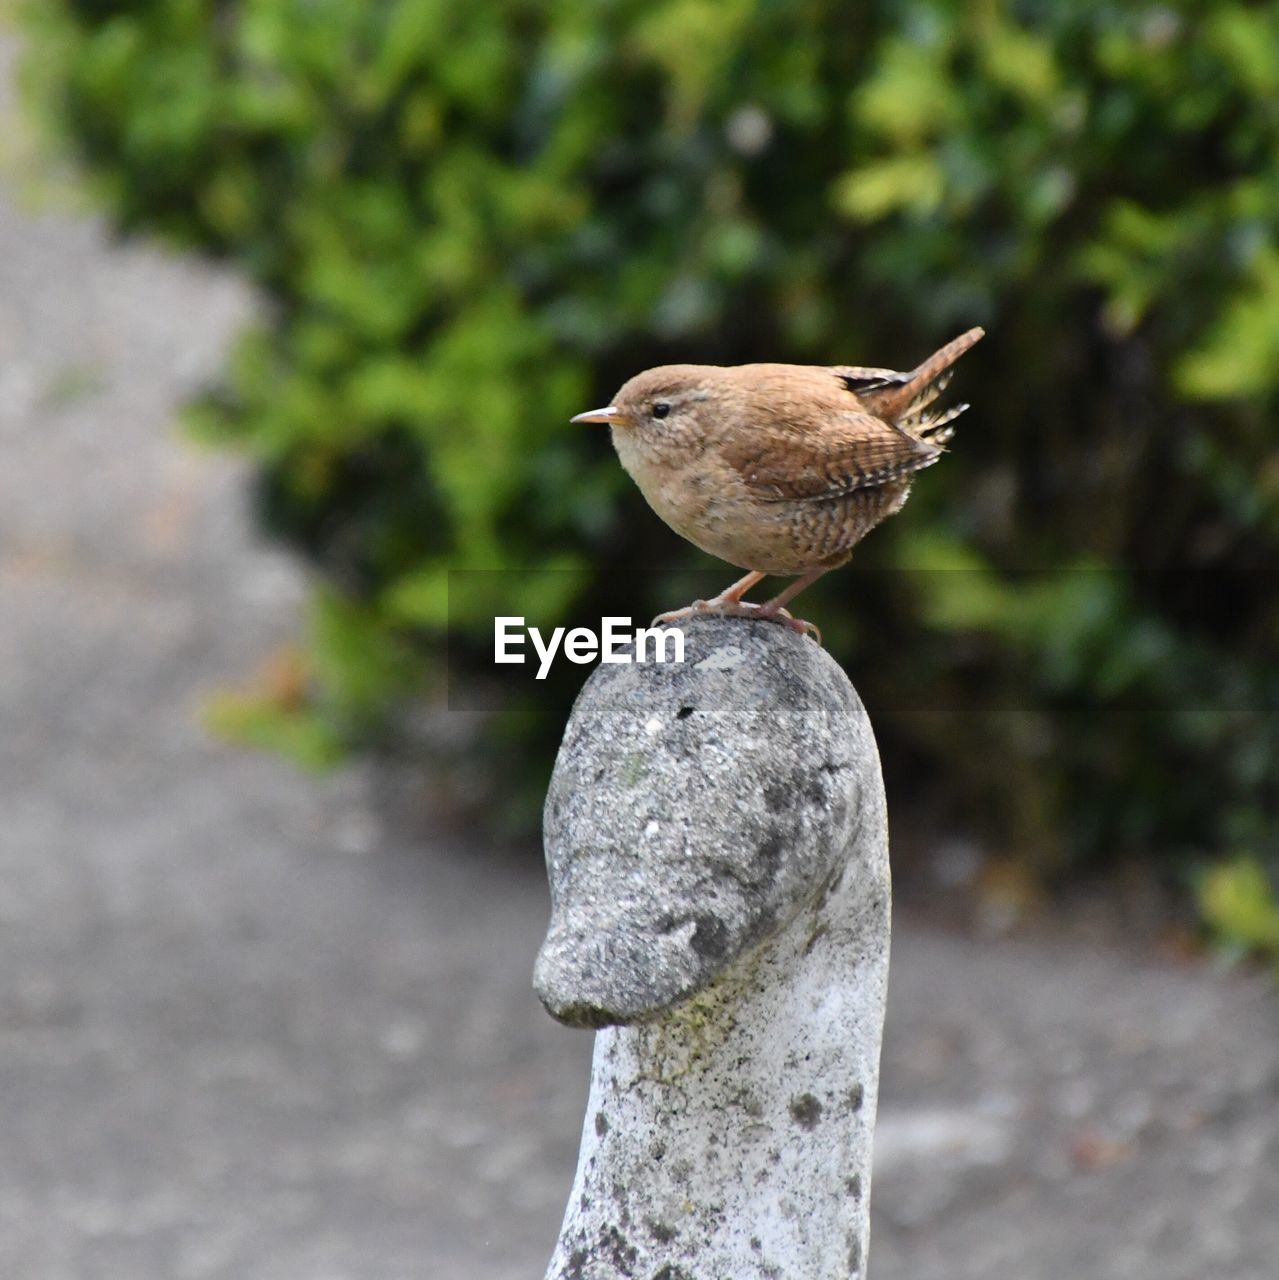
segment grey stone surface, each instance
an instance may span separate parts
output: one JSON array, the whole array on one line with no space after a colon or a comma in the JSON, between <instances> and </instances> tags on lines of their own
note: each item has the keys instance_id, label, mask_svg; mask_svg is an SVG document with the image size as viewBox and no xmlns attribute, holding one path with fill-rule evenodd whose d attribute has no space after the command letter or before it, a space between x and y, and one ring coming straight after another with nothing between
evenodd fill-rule
<instances>
[{"instance_id":1,"label":"grey stone surface","mask_svg":"<svg viewBox=\"0 0 1279 1280\"><path fill-rule=\"evenodd\" d=\"M883 1060L872 1271L875 1280L949 1280L1010 1275L1022 1280L1090 1280L1094 1277L1263 1280L1276 1274L1279 1238L1279 999L1267 974L1227 976L1153 954L1148 944L1125 945L1113 932L977 940L917 926L896 931Z\"/></svg>"},{"instance_id":2,"label":"grey stone surface","mask_svg":"<svg viewBox=\"0 0 1279 1280\"><path fill-rule=\"evenodd\" d=\"M621 1280L636 1276L812 1280L863 1276L867 1257L872 1148L888 959L890 899L886 814L878 754L867 716L844 672L817 644L773 623L701 618L688 624L684 663L599 667L578 697L560 750L546 806L546 847L554 911L535 975L540 995L558 1018L608 1028L598 1033L578 1170L547 1280Z\"/></svg>"},{"instance_id":3,"label":"grey stone surface","mask_svg":"<svg viewBox=\"0 0 1279 1280\"><path fill-rule=\"evenodd\" d=\"M321 780L210 740L197 722L200 697L267 658L298 626L301 580L295 566L251 537L240 464L191 449L171 429L177 400L213 370L249 303L231 278L110 238L93 222L20 206L0 173L0 1277L33 1280L520 1280L543 1273L571 1182L589 1070L590 1036L555 1025L528 988L528 972L548 919L544 871L533 861L503 861L418 816L420 783L354 769ZM1087 928L1073 903L1056 924L996 938L938 926L897 903L876 1146L873 1280L1274 1280L1279 1249L1279 1004L1267 977L1173 957L1115 926L1108 908ZM14 135L0 119L0 152Z\"/></svg>"},{"instance_id":4,"label":"grey stone surface","mask_svg":"<svg viewBox=\"0 0 1279 1280\"><path fill-rule=\"evenodd\" d=\"M818 644L776 624L732 619L700 619L686 625L685 662L599 666L585 685L566 728L545 805L545 842L553 915L535 970L535 987L550 1011L566 1022L595 1026L635 1021L695 993L753 944L784 926L847 859L850 834L864 819L857 786L878 759L868 721L843 671Z\"/></svg>"}]
</instances>

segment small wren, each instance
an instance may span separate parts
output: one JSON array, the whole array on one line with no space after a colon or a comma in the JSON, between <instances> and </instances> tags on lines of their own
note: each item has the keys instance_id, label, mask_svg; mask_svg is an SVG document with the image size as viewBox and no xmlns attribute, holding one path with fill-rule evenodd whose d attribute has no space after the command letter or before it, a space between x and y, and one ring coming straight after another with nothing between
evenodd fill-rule
<instances>
[{"instance_id":1,"label":"small wren","mask_svg":"<svg viewBox=\"0 0 1279 1280\"><path fill-rule=\"evenodd\" d=\"M916 473L939 460L965 403L943 410L934 407L955 362L984 335L975 327L941 348L909 373L855 366L810 366L768 363L727 366L670 365L650 369L625 382L608 407L577 415L570 421L608 423L619 458L655 512L675 531L701 549L749 572L718 596L660 616L658 622L672 622L705 612L775 620L821 638L813 624L793 617L784 606L822 574L848 561L853 548L872 528L903 507ZM797 578L766 603L747 603L742 596L769 574Z\"/></svg>"}]
</instances>

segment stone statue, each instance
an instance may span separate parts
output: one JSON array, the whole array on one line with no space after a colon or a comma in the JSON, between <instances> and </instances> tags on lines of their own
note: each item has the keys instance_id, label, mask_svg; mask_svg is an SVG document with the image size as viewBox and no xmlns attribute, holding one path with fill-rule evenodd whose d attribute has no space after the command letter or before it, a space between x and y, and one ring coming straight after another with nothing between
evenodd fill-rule
<instances>
[{"instance_id":1,"label":"stone statue","mask_svg":"<svg viewBox=\"0 0 1279 1280\"><path fill-rule=\"evenodd\" d=\"M816 642L776 623L707 616L687 622L685 662L599 666L573 707L544 809L553 916L535 967L534 988L551 1014L570 1025L599 1028L577 1175L546 1280L821 1280L865 1274L871 1158L889 949L890 891L885 804L877 749L865 710L843 671Z\"/></svg>"}]
</instances>

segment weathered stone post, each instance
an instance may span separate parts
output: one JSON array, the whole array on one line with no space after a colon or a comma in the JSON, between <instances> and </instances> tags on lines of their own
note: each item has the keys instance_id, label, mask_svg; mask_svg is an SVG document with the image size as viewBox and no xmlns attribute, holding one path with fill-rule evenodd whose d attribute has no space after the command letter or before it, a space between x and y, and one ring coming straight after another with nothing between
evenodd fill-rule
<instances>
[{"instance_id":1,"label":"weathered stone post","mask_svg":"<svg viewBox=\"0 0 1279 1280\"><path fill-rule=\"evenodd\" d=\"M599 1028L577 1176L546 1280L822 1280L863 1276L867 1249L871 1156L889 948L890 885L884 798L877 750L864 708L840 666L811 640L773 623L706 617L686 624L686 662L598 667L576 701L557 760L544 816L553 916L535 968L534 986L550 1013L568 1024Z\"/></svg>"}]
</instances>

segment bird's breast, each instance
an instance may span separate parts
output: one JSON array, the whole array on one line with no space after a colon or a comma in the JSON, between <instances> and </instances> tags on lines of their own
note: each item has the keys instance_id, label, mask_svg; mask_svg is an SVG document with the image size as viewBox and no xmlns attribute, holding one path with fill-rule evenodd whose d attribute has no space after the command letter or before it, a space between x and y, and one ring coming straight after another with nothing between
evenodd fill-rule
<instances>
[{"instance_id":1,"label":"bird's breast","mask_svg":"<svg viewBox=\"0 0 1279 1280\"><path fill-rule=\"evenodd\" d=\"M764 502L750 490L740 473L703 441L689 442L679 449L654 448L651 442L636 439L635 431L614 431L614 440L620 460L654 511L675 532L704 551L739 567L778 573L798 573L809 567L789 544L785 504Z\"/></svg>"}]
</instances>

